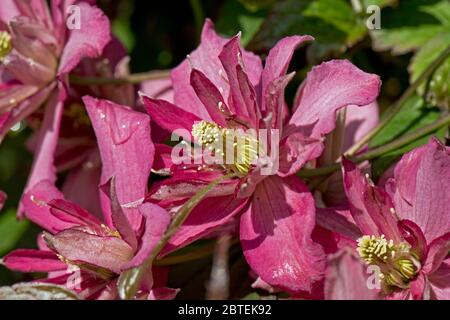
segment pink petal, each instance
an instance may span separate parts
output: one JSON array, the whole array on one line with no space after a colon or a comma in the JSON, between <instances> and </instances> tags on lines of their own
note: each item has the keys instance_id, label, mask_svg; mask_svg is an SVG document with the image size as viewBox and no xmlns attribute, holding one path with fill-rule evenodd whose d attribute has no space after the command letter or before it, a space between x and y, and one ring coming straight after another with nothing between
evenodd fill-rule
<instances>
[{"instance_id":1,"label":"pink petal","mask_svg":"<svg viewBox=\"0 0 450 320\"><path fill-rule=\"evenodd\" d=\"M67 269L68 266L60 260L58 258L53 252L47 251L34 250L26 249L20 249L12 252L3 258L2 263L8 268L12 270L23 272L47 272L63 270Z\"/></svg>"},{"instance_id":2,"label":"pink petal","mask_svg":"<svg viewBox=\"0 0 450 320\"><path fill-rule=\"evenodd\" d=\"M273 286L292 292L311 291L313 283L322 278L325 265L323 249L319 245L312 242L311 236L315 223L315 210L314 201L306 186L296 177L288 177L283 180L275 175L262 181L256 189L250 207L243 214L241 218L240 231L241 243L248 263L261 279Z\"/></svg>"},{"instance_id":3,"label":"pink petal","mask_svg":"<svg viewBox=\"0 0 450 320\"><path fill-rule=\"evenodd\" d=\"M370 290L367 285L369 274L366 273L366 267L362 264L360 259L353 254L351 250L343 250L329 257L328 265L326 270L325 283L325 300L376 300L378 297L378 290Z\"/></svg>"},{"instance_id":4,"label":"pink petal","mask_svg":"<svg viewBox=\"0 0 450 320\"><path fill-rule=\"evenodd\" d=\"M439 269L444 260L446 259L450 251L450 231L444 235L432 241L429 245L427 258L423 267L424 272L428 273L432 273Z\"/></svg>"},{"instance_id":5,"label":"pink petal","mask_svg":"<svg viewBox=\"0 0 450 320\"><path fill-rule=\"evenodd\" d=\"M201 120L197 116L174 105L166 101L153 99L152 98L141 95L142 101L147 111L151 117L158 125L167 130L171 132L181 129L185 129L189 132L191 132L193 124Z\"/></svg>"},{"instance_id":6,"label":"pink petal","mask_svg":"<svg viewBox=\"0 0 450 320\"><path fill-rule=\"evenodd\" d=\"M54 216L63 221L79 226L90 226L94 230L99 229L102 222L96 217L84 209L73 203L62 199L54 199L46 203L50 208L50 213Z\"/></svg>"},{"instance_id":7,"label":"pink petal","mask_svg":"<svg viewBox=\"0 0 450 320\"><path fill-rule=\"evenodd\" d=\"M85 262L100 267L105 268L114 272L120 274L122 266L128 262L133 257L133 250L126 242L116 237L102 237L84 232L79 230L72 229L63 231L53 236L48 234L44 236L50 248L67 259L76 262Z\"/></svg>"},{"instance_id":8,"label":"pink petal","mask_svg":"<svg viewBox=\"0 0 450 320\"><path fill-rule=\"evenodd\" d=\"M98 189L100 182L101 171L100 160L97 150L94 157L90 155L85 163L70 171L63 185L62 190L66 198L74 203L76 203L98 217L102 217L102 211L100 205L100 201ZM98 166L93 160L98 158ZM82 190L85 192L78 192Z\"/></svg>"},{"instance_id":9,"label":"pink petal","mask_svg":"<svg viewBox=\"0 0 450 320\"><path fill-rule=\"evenodd\" d=\"M224 45L219 57L227 76L230 88L230 95L229 99L230 109L234 114L249 117L251 114L251 110L248 110L248 107L254 109L253 105L247 107L246 100L241 89L238 78L237 69L241 67L242 71L245 67L242 61L238 61L241 59L242 55L240 43L240 35L234 37Z\"/></svg>"},{"instance_id":10,"label":"pink petal","mask_svg":"<svg viewBox=\"0 0 450 320\"><path fill-rule=\"evenodd\" d=\"M409 220L401 220L398 224L400 230L404 239L411 245L412 250L419 258L422 262L426 257L428 252L426 239L421 230L419 226L418 226L413 222Z\"/></svg>"},{"instance_id":11,"label":"pink petal","mask_svg":"<svg viewBox=\"0 0 450 320\"><path fill-rule=\"evenodd\" d=\"M58 75L61 75L69 72L75 68L82 58L92 58L100 56L104 48L111 38L110 33L109 21L102 11L96 7L81 2L77 4L80 9L81 23L80 21L81 28L78 30L75 29L70 31L70 34L61 57Z\"/></svg>"},{"instance_id":12,"label":"pink petal","mask_svg":"<svg viewBox=\"0 0 450 320\"><path fill-rule=\"evenodd\" d=\"M64 221L51 214L51 207L47 204L51 201L57 199L63 199L63 194L56 188L52 182L45 180L35 185L27 192L22 197L22 207L26 217L38 225L52 233L55 233L79 225L72 222Z\"/></svg>"},{"instance_id":13,"label":"pink petal","mask_svg":"<svg viewBox=\"0 0 450 320\"><path fill-rule=\"evenodd\" d=\"M104 192L105 196L109 198L110 203L111 207L111 219L113 225L119 233L122 239L129 244L131 248L135 251L137 248L137 240L136 235L129 222L119 202L117 195L115 183L115 177L113 176L105 185L101 186L102 191Z\"/></svg>"},{"instance_id":14,"label":"pink petal","mask_svg":"<svg viewBox=\"0 0 450 320\"><path fill-rule=\"evenodd\" d=\"M397 226L397 221L395 216L391 211L394 206L391 199L387 193L382 189L372 185L362 174L360 170L351 162L344 158L343 161L343 171L344 187L350 206L350 210L356 223L364 234L369 235L385 235L387 239L391 239L395 241L401 241L401 236Z\"/></svg>"},{"instance_id":15,"label":"pink petal","mask_svg":"<svg viewBox=\"0 0 450 320\"><path fill-rule=\"evenodd\" d=\"M203 104L207 110L211 118L211 120L221 126L226 126L226 123L224 113L218 107L228 110L225 102L220 92L210 80L199 70L193 69L190 76L191 85L200 100Z\"/></svg>"},{"instance_id":16,"label":"pink petal","mask_svg":"<svg viewBox=\"0 0 450 320\"><path fill-rule=\"evenodd\" d=\"M416 223L422 230L428 242L447 233L450 229L450 216L448 213L448 205L450 202L450 177L450 149L443 146L436 139L431 139L428 144L405 155L396 167L395 182L396 188L394 199L398 213L401 218L410 220Z\"/></svg>"},{"instance_id":17,"label":"pink petal","mask_svg":"<svg viewBox=\"0 0 450 320\"><path fill-rule=\"evenodd\" d=\"M267 110L265 98L268 93L269 84L279 77L286 75L289 65L295 50L307 41L312 41L315 39L310 36L291 36L282 39L271 49L266 59L264 69L262 73L261 82L262 91L261 108L264 114ZM283 104L284 102L284 95L283 97Z\"/></svg>"},{"instance_id":18,"label":"pink petal","mask_svg":"<svg viewBox=\"0 0 450 320\"><path fill-rule=\"evenodd\" d=\"M115 176L117 195L121 206L143 200L147 191L147 184L153 161L154 153L154 146L150 137L150 118L145 114L130 110L129 108L115 104L105 100L99 100L85 96L84 101L96 134L98 142L103 165L102 170L101 184L105 184L111 177ZM141 223L141 216L136 208L124 208L125 213L133 229L137 230ZM108 199L103 194L101 198L103 210L107 223L111 223L110 204Z\"/></svg>"},{"instance_id":19,"label":"pink petal","mask_svg":"<svg viewBox=\"0 0 450 320\"><path fill-rule=\"evenodd\" d=\"M302 90L300 101L298 106L294 106L295 110L289 123L293 130L302 129L307 131L314 138L319 138L333 130L336 122L336 111L349 105L365 106L374 101L378 95L381 83L379 77L375 75L363 72L348 61L344 60L332 60L315 67L309 72L305 83ZM310 129L306 130L306 126L312 126Z\"/></svg>"},{"instance_id":20,"label":"pink petal","mask_svg":"<svg viewBox=\"0 0 450 320\"><path fill-rule=\"evenodd\" d=\"M432 298L440 300L450 300L450 259L447 259L445 263L443 263L439 269L431 275L428 276L428 278L431 288L433 294Z\"/></svg>"},{"instance_id":21,"label":"pink petal","mask_svg":"<svg viewBox=\"0 0 450 320\"><path fill-rule=\"evenodd\" d=\"M180 290L181 289L176 289L165 287L158 287L160 288L155 288L150 291L148 298L150 300L174 300L179 292Z\"/></svg>"},{"instance_id":22,"label":"pink petal","mask_svg":"<svg viewBox=\"0 0 450 320\"><path fill-rule=\"evenodd\" d=\"M157 244L165 232L171 220L170 214L165 210L158 206L150 203L145 203L139 206L139 210L145 218L145 228L141 240L141 246L131 261L122 268L127 269L141 265L150 255Z\"/></svg>"},{"instance_id":23,"label":"pink petal","mask_svg":"<svg viewBox=\"0 0 450 320\"><path fill-rule=\"evenodd\" d=\"M211 120L207 111L201 103L190 84L190 72L192 68L200 70L215 86L223 91L223 98L228 99L230 92L229 85L223 72L222 66L218 57L227 40L217 35L214 29L213 23L208 19L204 23L200 46L193 52L189 55L188 59L184 60L178 67L174 68L171 74L175 93L175 103L185 110L205 120ZM242 54L242 58L252 84L256 86L259 82L262 70L261 60L258 56L244 50Z\"/></svg>"},{"instance_id":24,"label":"pink petal","mask_svg":"<svg viewBox=\"0 0 450 320\"><path fill-rule=\"evenodd\" d=\"M38 143L39 148L35 153L33 164L25 189L26 192L37 183L43 180L51 181L53 184L56 180L56 170L54 164L54 154L57 146L63 108L63 101L66 95L62 92L58 93L55 92L47 105L42 126L39 132ZM18 215L21 216L23 212L23 200L22 200L18 211Z\"/></svg>"},{"instance_id":25,"label":"pink petal","mask_svg":"<svg viewBox=\"0 0 450 320\"><path fill-rule=\"evenodd\" d=\"M197 171L193 172L187 171L177 172L171 177L153 185L150 191L149 198L153 200L180 200L192 197L209 183L222 176L222 173L217 171ZM237 180L231 180L229 181L225 181L220 184L209 193L208 196L224 196L233 194L237 185Z\"/></svg>"},{"instance_id":26,"label":"pink petal","mask_svg":"<svg viewBox=\"0 0 450 320\"><path fill-rule=\"evenodd\" d=\"M174 99L174 93L172 87L172 83L170 77L166 79L161 79L146 81L142 83L140 91L147 96L151 97L151 98L164 100L173 103Z\"/></svg>"},{"instance_id":27,"label":"pink petal","mask_svg":"<svg viewBox=\"0 0 450 320\"><path fill-rule=\"evenodd\" d=\"M279 160L279 169L278 174L283 177L292 175L299 171L308 161L318 158L322 152L323 148L322 142L317 139L306 137L302 133L298 132L290 135L281 142Z\"/></svg>"},{"instance_id":28,"label":"pink petal","mask_svg":"<svg viewBox=\"0 0 450 320\"><path fill-rule=\"evenodd\" d=\"M1 8L0 13L0 21L2 21L6 23L10 21L13 17L20 15L20 13L16 5L14 0L2 0Z\"/></svg>"},{"instance_id":29,"label":"pink petal","mask_svg":"<svg viewBox=\"0 0 450 320\"><path fill-rule=\"evenodd\" d=\"M347 217L351 214L347 210L343 210L332 208L316 208L316 216L317 224L322 227L326 229L344 236L355 241L362 236L362 234L358 227Z\"/></svg>"},{"instance_id":30,"label":"pink petal","mask_svg":"<svg viewBox=\"0 0 450 320\"><path fill-rule=\"evenodd\" d=\"M165 255L177 249L185 246L197 240L210 233L218 227L228 224L243 208L247 202L246 199L236 199L232 196L225 196L223 197L213 197L205 199L198 205L194 208L184 223L174 236L171 239L166 247L162 250L162 255Z\"/></svg>"}]
</instances>

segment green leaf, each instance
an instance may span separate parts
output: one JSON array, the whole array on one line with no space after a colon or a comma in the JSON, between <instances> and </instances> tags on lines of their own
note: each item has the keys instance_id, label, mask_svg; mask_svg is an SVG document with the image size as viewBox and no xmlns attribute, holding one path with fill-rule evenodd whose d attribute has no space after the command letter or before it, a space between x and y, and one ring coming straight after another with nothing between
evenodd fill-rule
<instances>
[{"instance_id":1,"label":"green leaf","mask_svg":"<svg viewBox=\"0 0 450 320\"><path fill-rule=\"evenodd\" d=\"M388 125L375 136L370 143L370 147L372 148L380 146L392 141L406 134L414 131L420 128L433 123L438 120L441 114L439 108L427 106L422 98L418 96L414 96L405 103L400 112L390 121ZM392 152L386 154L372 162L372 170L375 177L379 177L384 171L404 154L414 148L424 144L428 141L431 135L428 135ZM442 139L445 135L446 128L444 128L433 134Z\"/></svg>"},{"instance_id":2,"label":"green leaf","mask_svg":"<svg viewBox=\"0 0 450 320\"><path fill-rule=\"evenodd\" d=\"M62 286L43 283L35 283L20 283L10 287L0 287L0 300L80 300L80 298L73 292Z\"/></svg>"},{"instance_id":3,"label":"green leaf","mask_svg":"<svg viewBox=\"0 0 450 320\"><path fill-rule=\"evenodd\" d=\"M267 13L267 5L265 6L252 7L253 9L248 8L248 5L241 4L240 1L234 0L227 0L220 10L219 18L215 25L218 32L227 36L234 36L240 31L242 31L241 43L246 46L251 39L252 39L262 24Z\"/></svg>"},{"instance_id":4,"label":"green leaf","mask_svg":"<svg viewBox=\"0 0 450 320\"><path fill-rule=\"evenodd\" d=\"M344 0L284 0L276 2L273 6L270 13L255 36L250 43L251 48L257 50L266 50L272 46L279 39L286 36L296 34L306 34L314 36L317 41L317 45L324 45L328 48L337 48L340 50L344 50L346 46L351 46L366 35L366 31L364 21L360 16L356 14L348 1Z\"/></svg>"},{"instance_id":5,"label":"green leaf","mask_svg":"<svg viewBox=\"0 0 450 320\"><path fill-rule=\"evenodd\" d=\"M447 111L449 107L450 91L450 58L448 58L441 66L437 68L430 80L428 87L426 83L419 87L418 91L422 96L427 90L427 99L430 103L438 106ZM440 55L450 46L450 26L445 33L437 35L420 49L414 57L409 67L409 69L411 76L411 82L415 81L426 68Z\"/></svg>"},{"instance_id":6,"label":"green leaf","mask_svg":"<svg viewBox=\"0 0 450 320\"><path fill-rule=\"evenodd\" d=\"M9 210L3 213L0 213L0 234L1 238L0 245L0 257L7 253L14 248L17 243L25 233L29 226L29 222L24 220L19 222L16 218L16 214L15 210Z\"/></svg>"},{"instance_id":7,"label":"green leaf","mask_svg":"<svg viewBox=\"0 0 450 320\"><path fill-rule=\"evenodd\" d=\"M403 54L418 49L438 34L442 34L446 30L449 22L448 17L448 0L409 0L407 1L400 1L397 7L384 9L381 15L381 30L376 30L371 33L374 38L374 48L378 50L391 50L395 54Z\"/></svg>"}]
</instances>

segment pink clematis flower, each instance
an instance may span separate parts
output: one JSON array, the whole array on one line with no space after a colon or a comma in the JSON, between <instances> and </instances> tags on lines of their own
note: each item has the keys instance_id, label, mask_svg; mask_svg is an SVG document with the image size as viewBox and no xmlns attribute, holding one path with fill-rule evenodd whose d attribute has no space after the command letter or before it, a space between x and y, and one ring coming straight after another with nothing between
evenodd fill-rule
<instances>
[{"instance_id":1,"label":"pink clematis flower","mask_svg":"<svg viewBox=\"0 0 450 320\"><path fill-rule=\"evenodd\" d=\"M395 167L394 177L388 180L384 189L373 185L354 164L347 160L343 161L344 186L350 205L350 210L356 224L364 235L358 239L356 251L367 265L378 267L380 271L380 286L383 295L389 298L414 299L450 299L450 262L448 254L450 249L450 221L448 213L450 178L450 149L444 146L436 139L431 139L429 143L406 154Z\"/></svg>"},{"instance_id":2,"label":"pink clematis flower","mask_svg":"<svg viewBox=\"0 0 450 320\"><path fill-rule=\"evenodd\" d=\"M179 231L171 240L164 253L174 250L206 235L218 227L228 223L236 217L240 217L240 237L245 257L251 267L264 282L290 292L311 291L312 284L323 276L324 266L324 253L320 245L312 241L311 234L315 224L315 207L313 198L304 183L294 175L306 162L319 156L323 149L322 137L334 129L336 111L348 105L364 106L374 101L378 95L380 84L378 76L365 73L347 61L331 61L314 68L307 76L291 115L288 110L284 98L284 89L294 74L285 75L295 48L307 41L314 40L309 36L294 36L285 38L278 42L270 52L263 67L259 57L241 48L238 35L230 40L219 37L214 31L212 23L207 19L203 30L201 44L182 64L172 71L175 104L142 95L143 102L152 119L163 128L172 132L181 128L193 132L194 137L207 142L208 134L234 128L261 130L266 129L279 131L279 167L273 175L262 175L261 170L267 166L275 167L274 163L257 159L221 166L204 165L192 167L172 166L172 177L158 184L151 191L149 199L156 200L167 207L175 206L189 198L200 188L218 177L231 172L236 173L237 178L225 180L202 201L193 211ZM244 143L244 150L251 152L251 148Z\"/></svg>"},{"instance_id":3,"label":"pink clematis flower","mask_svg":"<svg viewBox=\"0 0 450 320\"><path fill-rule=\"evenodd\" d=\"M35 158L26 190L41 180L55 181L56 177L53 156L56 148L64 102L67 98L66 79L67 74L76 67L83 58L100 56L105 46L110 40L110 31L108 18L96 7L92 5L93 1L73 0L67 1L53 0L49 2L42 0L21 1L17 0L4 0L0 4L0 142L11 127L38 109L42 104L46 104L44 119L36 140ZM68 27L70 19L74 19L72 26ZM23 212L20 207L19 216ZM68 10L77 7L75 11Z\"/></svg>"},{"instance_id":4,"label":"pink clematis flower","mask_svg":"<svg viewBox=\"0 0 450 320\"><path fill-rule=\"evenodd\" d=\"M151 203L141 203L147 190L147 182L154 155L154 148L150 136L150 120L147 115L113 103L86 97L85 102L98 139L102 161L102 181L101 202L103 210L103 218L99 218L70 201L65 200L63 194L55 188L51 181L45 180L35 185L25 194L23 203L26 217L46 230L43 237L45 243L39 239L39 250L17 250L4 257L3 264L11 269L26 272L49 272L49 278L43 281L51 283L65 285L87 299L113 299L117 297L116 283L119 275L127 269L138 266L146 259L171 221L167 211ZM173 297L177 291L165 288L158 277L164 277L164 270L153 269L157 275L154 283L151 272L147 275L138 297L151 299Z\"/></svg>"}]
</instances>

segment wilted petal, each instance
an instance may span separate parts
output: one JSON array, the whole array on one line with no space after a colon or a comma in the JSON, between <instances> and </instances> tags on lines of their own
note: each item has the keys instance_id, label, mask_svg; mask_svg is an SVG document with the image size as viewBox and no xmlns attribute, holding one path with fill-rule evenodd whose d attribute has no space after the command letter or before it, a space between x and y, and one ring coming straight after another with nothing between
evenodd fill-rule
<instances>
[{"instance_id":1,"label":"wilted petal","mask_svg":"<svg viewBox=\"0 0 450 320\"><path fill-rule=\"evenodd\" d=\"M67 259L76 262L85 262L100 267L105 268L114 272L120 274L122 266L128 262L133 256L133 250L126 242L116 237L103 237L87 233L79 230L72 229L63 231L53 236L48 234L44 236L50 248Z\"/></svg>"},{"instance_id":2,"label":"wilted petal","mask_svg":"<svg viewBox=\"0 0 450 320\"><path fill-rule=\"evenodd\" d=\"M241 218L240 230L241 242L247 261L251 267L263 280L271 285L291 292L306 291L311 291L313 283L322 278L325 265L324 253L320 246L311 240L311 236L315 223L315 210L314 201L306 186L296 177L288 177L283 180L276 176L264 179L256 189L250 207L243 214Z\"/></svg>"},{"instance_id":3,"label":"wilted petal","mask_svg":"<svg viewBox=\"0 0 450 320\"><path fill-rule=\"evenodd\" d=\"M61 57L58 75L61 75L69 72L80 62L82 58L93 58L101 55L105 46L111 40L109 20L98 7L91 6L84 2L81 2L76 5L80 7L80 30L75 29L70 31L70 34Z\"/></svg>"},{"instance_id":4,"label":"wilted petal","mask_svg":"<svg viewBox=\"0 0 450 320\"><path fill-rule=\"evenodd\" d=\"M294 106L295 110L289 123L293 130L301 129L303 127L312 126L308 133L314 138L319 138L333 130L336 123L336 111L342 108L350 105L365 106L374 101L378 95L381 83L379 77L375 75L366 73L362 71L348 61L344 60L332 60L315 67L309 72L301 93L301 97L298 106Z\"/></svg>"},{"instance_id":5,"label":"wilted petal","mask_svg":"<svg viewBox=\"0 0 450 320\"><path fill-rule=\"evenodd\" d=\"M8 268L12 270L23 272L49 272L63 270L67 269L67 265L60 260L58 258L53 252L47 251L34 250L26 249L20 249L12 252L6 256L2 259L2 263Z\"/></svg>"}]
</instances>

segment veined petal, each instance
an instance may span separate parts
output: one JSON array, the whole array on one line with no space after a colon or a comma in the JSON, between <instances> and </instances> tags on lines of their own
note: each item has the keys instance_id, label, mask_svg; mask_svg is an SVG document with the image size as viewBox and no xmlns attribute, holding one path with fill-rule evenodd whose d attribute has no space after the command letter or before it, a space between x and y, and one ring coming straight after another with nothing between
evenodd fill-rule
<instances>
[{"instance_id":1,"label":"veined petal","mask_svg":"<svg viewBox=\"0 0 450 320\"><path fill-rule=\"evenodd\" d=\"M344 107L351 105L366 106L377 99L381 83L379 77L373 74L369 74L362 71L346 60L332 60L315 67L309 72L305 83L302 89L301 96L298 106L294 106L295 111L289 122L290 130L305 130L312 138L319 138L330 132L334 129L336 121L336 111ZM304 128L310 126L309 130Z\"/></svg>"},{"instance_id":2,"label":"veined petal","mask_svg":"<svg viewBox=\"0 0 450 320\"><path fill-rule=\"evenodd\" d=\"M124 206L144 199L147 189L148 178L152 167L154 155L154 146L151 140L150 125L150 118L146 114L134 111L126 107L104 100L99 100L89 97L84 97L85 104L96 134L102 160L102 168L101 185L105 184L111 177L115 177L117 194L120 204ZM136 208L125 207L124 211L133 229L137 230L141 223L141 216ZM102 193L101 200L106 222L112 227L110 200Z\"/></svg>"},{"instance_id":3,"label":"veined petal","mask_svg":"<svg viewBox=\"0 0 450 320\"><path fill-rule=\"evenodd\" d=\"M256 187L250 207L242 214L240 228L241 243L248 263L261 279L273 286L292 292L311 291L314 282L320 280L323 276L325 264L325 257L322 248L311 240L311 236L315 223L315 207L313 198L304 184L296 177L280 178L275 175L264 180Z\"/></svg>"}]
</instances>

